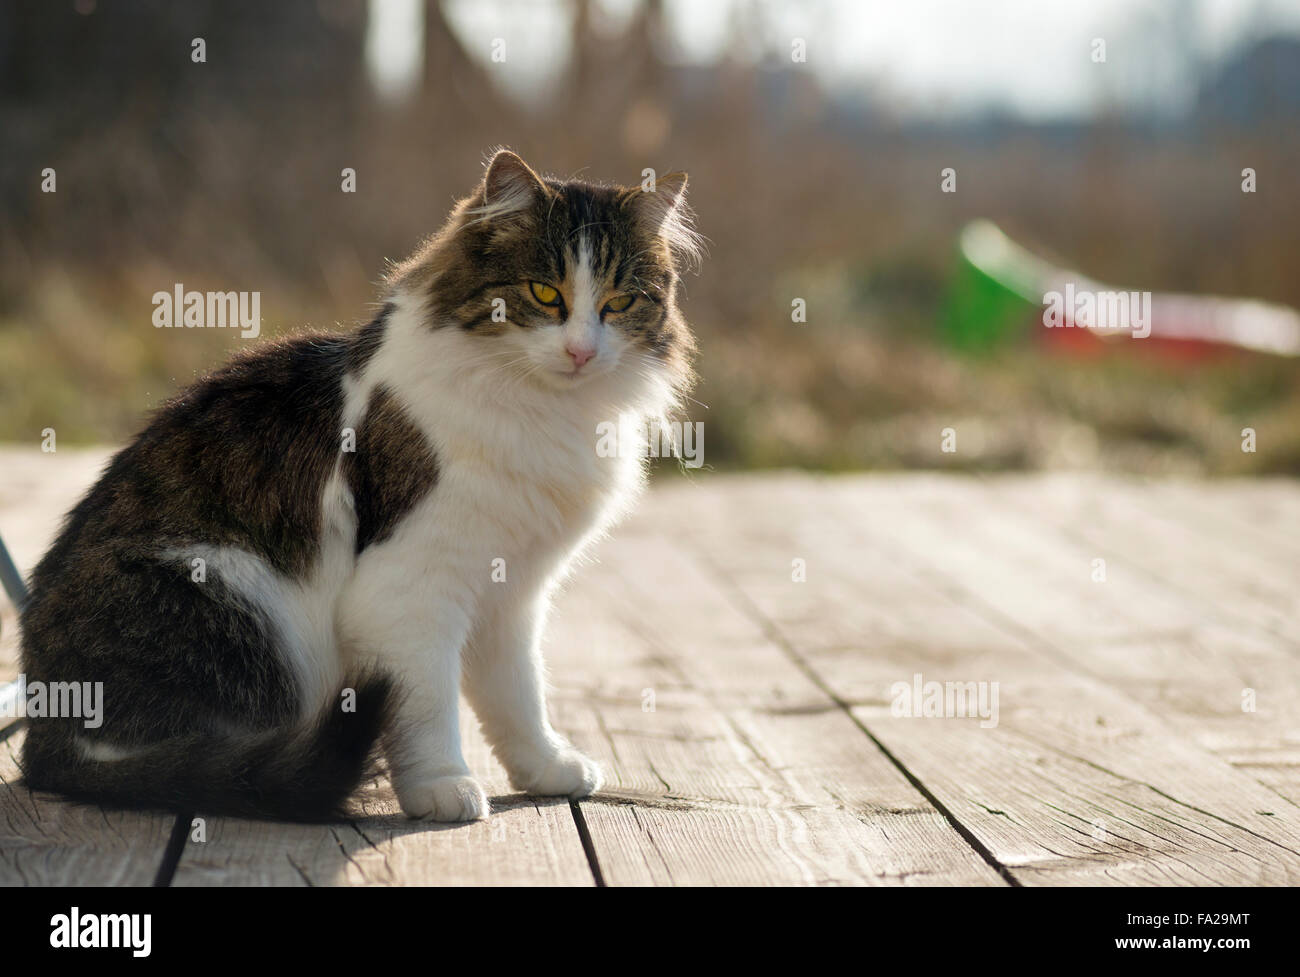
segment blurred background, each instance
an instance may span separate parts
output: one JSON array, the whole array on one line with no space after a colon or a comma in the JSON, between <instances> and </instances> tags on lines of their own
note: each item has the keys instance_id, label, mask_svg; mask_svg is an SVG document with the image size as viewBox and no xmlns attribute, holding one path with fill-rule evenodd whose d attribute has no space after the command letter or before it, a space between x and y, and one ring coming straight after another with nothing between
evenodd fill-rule
<instances>
[{"instance_id":1,"label":"blurred background","mask_svg":"<svg viewBox=\"0 0 1300 977\"><path fill-rule=\"evenodd\" d=\"M121 441L142 425L144 412L246 343L235 330L155 330L151 295L169 289L261 291L262 335L348 327L368 317L385 261L406 256L478 179L486 150L507 144L548 174L638 183L643 169L685 169L710 256L686 285L686 310L702 342L692 420L705 422L705 463L718 470L782 466L819 468L1098 469L1160 474L1300 473L1300 241L1300 3L1245 0L767 2L763 0L235 0L0 0L0 439L35 445L51 426L62 444ZM1042 327L1043 283L1071 276L1158 294L1153 336L1139 340ZM941 430L960 431L959 451L941 452ZM356 193L341 193L342 169L356 170ZM55 169L57 192L42 193L43 169ZM1256 452L1241 450L1244 427L1257 431ZM193 39L204 39L206 62L192 61ZM791 320L796 298L806 306L806 321Z\"/></svg>"}]
</instances>

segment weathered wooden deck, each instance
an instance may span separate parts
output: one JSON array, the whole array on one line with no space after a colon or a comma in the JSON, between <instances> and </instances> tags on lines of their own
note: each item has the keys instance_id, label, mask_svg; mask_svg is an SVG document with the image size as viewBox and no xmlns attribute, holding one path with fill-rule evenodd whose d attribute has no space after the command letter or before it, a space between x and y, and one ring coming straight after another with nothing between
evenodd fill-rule
<instances>
[{"instance_id":1,"label":"weathered wooden deck","mask_svg":"<svg viewBox=\"0 0 1300 977\"><path fill-rule=\"evenodd\" d=\"M467 716L468 757L494 797L491 821L452 826L407 821L381 782L366 793L366 819L312 828L207 818L205 839L168 847L176 819L71 806L15 785L21 727L0 735L0 883L121 884L174 884L476 884L1275 885L1300 883L1300 489L1290 482L1180 483L1077 476L971 478L917 475L816 478L794 474L703 476L663 482L570 585L554 616L549 645L556 724L606 765L610 786L579 804L512 794ZM26 571L48 541L60 515L92 478L103 453L46 454L0 450L0 531ZM983 729L979 719L892 716L893 685L922 681L998 683L998 725ZM13 610L5 610L0 680L15 672ZM806 582L792 580L794 560L806 561ZM1105 560L1105 582L1094 582L1095 560Z\"/></svg>"}]
</instances>

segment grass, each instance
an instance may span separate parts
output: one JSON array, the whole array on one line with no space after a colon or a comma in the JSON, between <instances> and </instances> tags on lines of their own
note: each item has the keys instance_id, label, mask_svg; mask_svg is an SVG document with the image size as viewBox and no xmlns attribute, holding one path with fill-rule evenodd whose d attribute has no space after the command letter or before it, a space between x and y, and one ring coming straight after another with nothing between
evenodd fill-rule
<instances>
[{"instance_id":1,"label":"grass","mask_svg":"<svg viewBox=\"0 0 1300 977\"><path fill-rule=\"evenodd\" d=\"M1052 350L1033 332L985 356L958 355L941 345L937 326L944 288L943 267L896 260L891 265L823 267L790 276L808 302L808 322L789 322L790 283L779 279L756 303L755 319L747 328L727 327L707 309L690 309L701 339L700 380L688 416L705 424L705 463L717 471L794 466L823 470L918 468L973 470L1097 469L1140 473L1201 475L1300 474L1300 362L1236 352L1194 363L1166 361L1135 342L1083 358ZM157 330L149 323L150 305L126 300L123 289L51 271L34 278L20 307L0 317L0 439L38 444L45 428L55 428L60 444L113 443L131 436L160 401L246 344L234 330ZM264 307L264 338L314 322L337 328L319 300L279 289L279 303ZM1242 428L1256 430L1256 452L1242 451ZM956 431L956 452L940 451L945 428ZM342 311L365 315L365 298Z\"/></svg>"}]
</instances>

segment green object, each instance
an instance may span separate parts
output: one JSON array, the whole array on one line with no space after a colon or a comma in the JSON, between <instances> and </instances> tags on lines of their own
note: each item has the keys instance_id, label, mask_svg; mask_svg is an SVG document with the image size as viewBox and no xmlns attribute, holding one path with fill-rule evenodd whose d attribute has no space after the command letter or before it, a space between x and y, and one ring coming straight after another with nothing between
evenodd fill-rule
<instances>
[{"instance_id":1,"label":"green object","mask_svg":"<svg viewBox=\"0 0 1300 977\"><path fill-rule=\"evenodd\" d=\"M1023 334L1028 326L1037 321L1041 313L1045 283L1050 277L1050 266L1010 241L996 225L982 219L967 225L960 234L958 264L941 316L940 332L946 342L954 348L971 351L987 350Z\"/></svg>"}]
</instances>

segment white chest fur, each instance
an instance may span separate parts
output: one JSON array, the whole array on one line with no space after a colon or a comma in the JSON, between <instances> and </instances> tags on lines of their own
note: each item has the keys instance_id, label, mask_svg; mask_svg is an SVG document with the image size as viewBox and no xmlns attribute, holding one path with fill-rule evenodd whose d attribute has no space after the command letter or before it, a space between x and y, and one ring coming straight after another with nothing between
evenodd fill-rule
<instances>
[{"instance_id":1,"label":"white chest fur","mask_svg":"<svg viewBox=\"0 0 1300 977\"><path fill-rule=\"evenodd\" d=\"M493 340L464 336L453 329L431 330L400 300L390 317L384 342L359 383L348 394L348 413L360 411L374 386L382 384L395 395L438 457L439 477L433 493L409 514L400 531L420 534L447 559L463 560L471 580L502 569L509 584L536 585L557 576L576 550L599 533L631 503L643 481L643 461L636 456L602 457L598 449L598 424L615 420L621 407L609 403L609 388L580 388L559 393L521 385L492 367L491 350L479 351ZM654 400L647 391L622 391L629 400Z\"/></svg>"}]
</instances>

